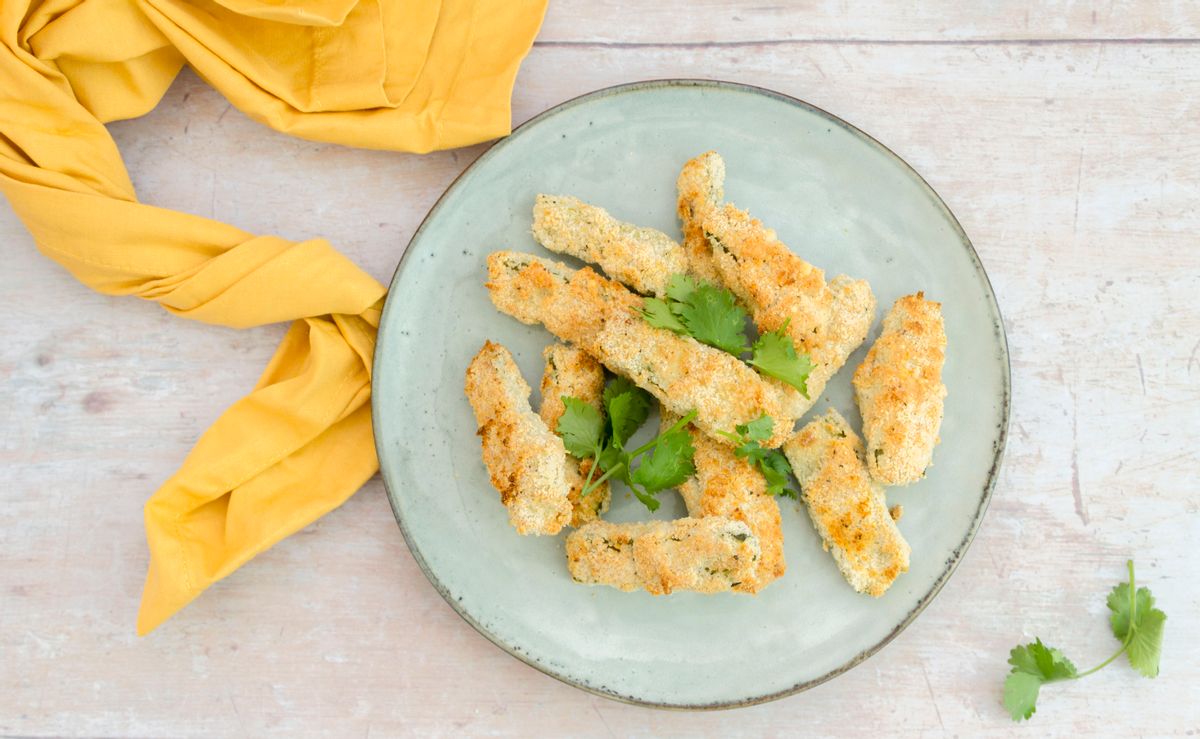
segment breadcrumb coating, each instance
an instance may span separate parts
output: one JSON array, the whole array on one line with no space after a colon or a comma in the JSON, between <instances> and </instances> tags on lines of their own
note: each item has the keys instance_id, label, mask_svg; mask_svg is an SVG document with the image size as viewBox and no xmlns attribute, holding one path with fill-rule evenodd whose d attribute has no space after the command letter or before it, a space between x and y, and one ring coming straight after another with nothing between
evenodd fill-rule
<instances>
[{"instance_id":1,"label":"breadcrumb coating","mask_svg":"<svg viewBox=\"0 0 1200 739\"><path fill-rule=\"evenodd\" d=\"M761 555L756 568L734 590L754 594L785 574L786 568L784 557L781 511L776 498L768 493L765 477L750 462L737 457L728 445L718 443L688 424L688 429L695 449L694 460L696 472L678 488L690 516L696 518L716 516L745 522L759 540ZM662 427L666 428L678 421L678 417L663 413Z\"/></svg>"},{"instance_id":2,"label":"breadcrumb coating","mask_svg":"<svg viewBox=\"0 0 1200 739\"><path fill-rule=\"evenodd\" d=\"M598 266L608 275L640 293L663 296L671 275L687 273L687 257L682 247L666 234L651 228L639 227L619 221L602 208L587 204L575 197L538 194L533 211L533 235L538 242L551 251L569 255Z\"/></svg>"},{"instance_id":3,"label":"breadcrumb coating","mask_svg":"<svg viewBox=\"0 0 1200 739\"><path fill-rule=\"evenodd\" d=\"M644 589L656 596L684 590L705 593L714 593L736 589L744 579L752 576L759 556L759 541L744 522L716 516L633 523L612 523L600 520L588 524L567 535L566 547L568 569L573 579L581 583L607 585L625 591Z\"/></svg>"},{"instance_id":4,"label":"breadcrumb coating","mask_svg":"<svg viewBox=\"0 0 1200 739\"><path fill-rule=\"evenodd\" d=\"M856 591L878 597L884 594L899 575L908 570L910 547L901 534L886 504L883 489L870 480L862 454L862 443L840 414L831 408L827 413L804 426L783 448L801 487L802 498L826 549L831 552L842 574Z\"/></svg>"},{"instance_id":5,"label":"breadcrumb coating","mask_svg":"<svg viewBox=\"0 0 1200 739\"><path fill-rule=\"evenodd\" d=\"M705 281L719 285L722 281L713 259L712 251L704 231L704 220L720 206L724 198L725 162L716 151L709 151L690 160L684 165L677 180L677 213L682 225L683 237L683 248L686 254L690 274Z\"/></svg>"},{"instance_id":6,"label":"breadcrumb coating","mask_svg":"<svg viewBox=\"0 0 1200 739\"><path fill-rule=\"evenodd\" d=\"M804 401L803 410L807 411L820 395L828 381L844 364L851 353L865 340L875 313L875 299L867 282L840 275L827 284L822 270L803 260L777 239L775 232L730 203L710 213L703 223L714 261L723 282L746 306L760 332L774 331L784 325L798 352L808 353L813 368L807 380L808 399Z\"/></svg>"},{"instance_id":7,"label":"breadcrumb coating","mask_svg":"<svg viewBox=\"0 0 1200 739\"><path fill-rule=\"evenodd\" d=\"M508 510L510 522L520 534L557 534L570 519L572 511L566 478L567 456L563 443L530 408L529 400L530 390L508 350L500 345L487 341L466 370L465 392L476 416L484 461L494 487L500 492L501 500Z\"/></svg>"},{"instance_id":8,"label":"breadcrumb coating","mask_svg":"<svg viewBox=\"0 0 1200 739\"><path fill-rule=\"evenodd\" d=\"M592 406L603 417L605 413L602 400L605 379L603 367L582 349L557 341L544 349L545 366L540 388L542 397L539 415L552 432L556 432L558 422L565 410L562 396L576 398ZM607 482L600 484L586 496L582 496L582 490L593 460L579 460L569 455L571 461L567 466L567 482L570 488L569 497L573 511L570 526L577 527L597 518L608 509L611 495Z\"/></svg>"},{"instance_id":9,"label":"breadcrumb coating","mask_svg":"<svg viewBox=\"0 0 1200 739\"><path fill-rule=\"evenodd\" d=\"M946 388L941 379L947 341L940 303L927 300L920 292L898 299L884 318L882 332L853 376L856 398L863 420L867 465L872 477L883 485L907 485L922 479L931 463L943 416Z\"/></svg>"}]
</instances>

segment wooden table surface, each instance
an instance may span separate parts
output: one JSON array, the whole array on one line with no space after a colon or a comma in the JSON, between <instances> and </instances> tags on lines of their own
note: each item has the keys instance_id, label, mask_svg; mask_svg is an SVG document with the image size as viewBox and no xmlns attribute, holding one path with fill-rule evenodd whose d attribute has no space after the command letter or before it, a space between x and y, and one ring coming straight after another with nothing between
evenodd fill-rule
<instances>
[{"instance_id":1,"label":"wooden table surface","mask_svg":"<svg viewBox=\"0 0 1200 739\"><path fill-rule=\"evenodd\" d=\"M1200 5L1190 0L1017 3L940 1L761 3L558 0L519 76L514 95L515 123L582 92L625 81L680 76L730 79L779 89L842 116L896 150L942 195L970 235L995 285L1012 350L1013 416L1004 469L979 535L944 592L906 632L862 666L805 694L749 709L706 714L660 712L611 702L559 683L501 652L461 621L426 581L398 533L378 477L339 510L249 563L147 638L134 637L134 620L146 566L141 505L222 410L250 388L283 332L282 325L237 332L181 320L148 303L99 296L40 255L6 203L0 211L0 734L150 736L217 734L665 736L683 734L1052 734L1193 735L1200 731L1200 261ZM387 281L408 240L433 201L484 146L423 156L362 151L292 139L251 122L192 74L184 73L151 115L111 126L143 200L290 238L325 235L379 279ZM1169 616L1160 678L1146 681L1120 663L1080 682L1047 687L1032 725L1016 728L998 703L1009 648L1036 635L1060 647L1082 667L1100 662L1116 647L1105 618L1104 595L1123 575L1129 556Z\"/></svg>"}]
</instances>

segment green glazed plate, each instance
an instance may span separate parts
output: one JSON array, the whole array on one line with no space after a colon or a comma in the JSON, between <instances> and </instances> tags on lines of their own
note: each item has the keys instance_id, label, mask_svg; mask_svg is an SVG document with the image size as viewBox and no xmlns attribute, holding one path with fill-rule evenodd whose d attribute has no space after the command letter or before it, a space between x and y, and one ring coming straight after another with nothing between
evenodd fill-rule
<instances>
[{"instance_id":1,"label":"green glazed plate","mask_svg":"<svg viewBox=\"0 0 1200 739\"><path fill-rule=\"evenodd\" d=\"M980 524L995 482L1005 440L1010 402L1008 354L1000 314L983 267L960 225L934 191L900 158L852 125L805 103L767 90L721 82L669 80L622 85L573 99L536 117L487 151L449 188L416 232L393 279L381 324L374 366L373 411L379 460L393 510L409 547L432 584L468 623L508 653L565 682L615 699L664 707L713 708L753 704L804 690L854 667L886 644L914 619L947 581ZM726 198L765 220L791 248L831 276L841 273L870 280L882 313L897 297L920 290L943 304L949 345L943 379L949 390L940 443L927 479L911 487L888 490L888 503L904 505L900 528L912 547L911 567L880 600L854 593L843 580L800 504L782 500L787 575L754 597L736 594L654 596L575 584L566 572L563 535L525 538L515 534L482 463L475 421L463 391L464 370L486 338L509 347L536 395L548 333L496 312L484 287L486 254L510 248L550 256L530 236L531 210L536 193L571 194L606 208L620 219L677 234L674 181L685 160L712 148L727 162ZM812 413L834 405L858 428L849 377L866 352L863 346L829 386ZM626 522L650 517L640 503L618 488L607 519ZM679 497L666 492L656 518L685 516Z\"/></svg>"}]
</instances>

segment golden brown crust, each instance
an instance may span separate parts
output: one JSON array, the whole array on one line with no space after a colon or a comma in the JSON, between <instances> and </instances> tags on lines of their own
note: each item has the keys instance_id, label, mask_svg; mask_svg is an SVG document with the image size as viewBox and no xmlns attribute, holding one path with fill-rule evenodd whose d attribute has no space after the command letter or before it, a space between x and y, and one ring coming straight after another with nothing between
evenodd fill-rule
<instances>
[{"instance_id":1,"label":"golden brown crust","mask_svg":"<svg viewBox=\"0 0 1200 739\"><path fill-rule=\"evenodd\" d=\"M725 163L716 151L708 151L686 162L677 180L677 213L682 225L684 249L691 274L713 284L721 284L721 279L713 260L712 252L704 232L704 219L721 204L724 196Z\"/></svg>"},{"instance_id":2,"label":"golden brown crust","mask_svg":"<svg viewBox=\"0 0 1200 739\"><path fill-rule=\"evenodd\" d=\"M862 444L858 437L836 410L831 409L824 415L809 423L784 445L784 451L801 486L803 500L827 550L831 551L843 575L856 591L879 597L888 589L897 577L908 569L910 550L887 507L882 488L871 481L862 458Z\"/></svg>"},{"instance_id":3,"label":"golden brown crust","mask_svg":"<svg viewBox=\"0 0 1200 739\"><path fill-rule=\"evenodd\" d=\"M686 273L688 264L684 249L666 234L651 228L639 227L619 221L602 208L587 204L575 197L538 194L533 211L533 234L537 241L551 251L570 255L598 266L608 275L640 293L663 296L671 275Z\"/></svg>"},{"instance_id":4,"label":"golden brown crust","mask_svg":"<svg viewBox=\"0 0 1200 739\"><path fill-rule=\"evenodd\" d=\"M581 349L564 343L557 342L546 347L543 353L545 364L541 385L542 400L539 415L552 432L556 432L558 423L565 409L562 396L576 398L590 405L604 417L602 397L604 386L604 369L597 361ZM571 456L567 471L567 482L570 488L569 497L573 511L570 526L577 527L597 518L608 509L611 495L607 481L598 486L586 496L582 496L582 490L592 464L591 460L579 460Z\"/></svg>"},{"instance_id":5,"label":"golden brown crust","mask_svg":"<svg viewBox=\"0 0 1200 739\"><path fill-rule=\"evenodd\" d=\"M736 588L744 578L752 576L759 554L759 541L744 522L714 516L710 517L631 523L591 522L568 535L566 545L568 569L573 579L581 583L606 585L626 591L644 589L656 595L685 590L706 593L722 592Z\"/></svg>"},{"instance_id":6,"label":"golden brown crust","mask_svg":"<svg viewBox=\"0 0 1200 739\"><path fill-rule=\"evenodd\" d=\"M807 383L809 399L802 404L805 412L819 396L828 381L866 337L875 312L875 299L866 281L837 276L827 285L823 271L796 255L759 221L729 203L709 214L704 223L716 267L723 281L745 304L760 332L773 331L787 324L786 332L799 351L809 354L813 367Z\"/></svg>"},{"instance_id":7,"label":"golden brown crust","mask_svg":"<svg viewBox=\"0 0 1200 739\"><path fill-rule=\"evenodd\" d=\"M784 557L781 513L777 500L768 493L765 478L751 463L737 457L729 446L715 442L689 424L688 429L695 449L694 462L696 473L678 487L690 517L698 518L716 516L744 522L759 540L761 556L753 572L733 589L753 594L785 574L786 568ZM663 414L662 426L667 428L679 419L675 415Z\"/></svg>"},{"instance_id":8,"label":"golden brown crust","mask_svg":"<svg viewBox=\"0 0 1200 739\"><path fill-rule=\"evenodd\" d=\"M566 480L567 456L562 442L531 409L528 400L530 392L511 355L503 346L487 341L467 368L465 390L476 416L484 461L491 479L509 513L510 522L520 534L557 534L568 521L572 513Z\"/></svg>"},{"instance_id":9,"label":"golden brown crust","mask_svg":"<svg viewBox=\"0 0 1200 739\"><path fill-rule=\"evenodd\" d=\"M872 477L883 485L906 485L922 479L932 460L943 416L946 388L940 379L945 358L946 338L940 304L926 299L919 293L899 298L884 318L882 332L853 376L857 402L863 418L867 465Z\"/></svg>"},{"instance_id":10,"label":"golden brown crust","mask_svg":"<svg viewBox=\"0 0 1200 739\"><path fill-rule=\"evenodd\" d=\"M541 323L560 339L574 343L616 373L623 375L655 396L671 412L682 414L697 410L696 426L723 443L729 442L717 434L766 415L776 420L776 432L766 446L778 446L787 438L798 416L797 393L782 382L761 376L732 355L670 331L650 326L639 313L643 299L615 281L607 280L590 269L572 270L556 262L514 252L496 252L489 256L489 291L496 308L526 323Z\"/></svg>"}]
</instances>

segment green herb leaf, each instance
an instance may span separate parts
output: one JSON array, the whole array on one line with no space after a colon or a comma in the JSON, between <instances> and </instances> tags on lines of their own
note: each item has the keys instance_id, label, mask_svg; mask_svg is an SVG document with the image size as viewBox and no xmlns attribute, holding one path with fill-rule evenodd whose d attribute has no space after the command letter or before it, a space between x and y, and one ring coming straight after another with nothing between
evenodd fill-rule
<instances>
[{"instance_id":1,"label":"green herb leaf","mask_svg":"<svg viewBox=\"0 0 1200 739\"><path fill-rule=\"evenodd\" d=\"M1146 677L1153 678L1159 674L1159 664L1166 614L1160 610L1154 609L1143 615L1139 614L1139 624L1128 645L1127 656L1132 667Z\"/></svg>"},{"instance_id":2,"label":"green herb leaf","mask_svg":"<svg viewBox=\"0 0 1200 739\"><path fill-rule=\"evenodd\" d=\"M665 489L677 486L695 473L694 458L695 450L691 442L690 434L683 428L660 435L652 450L642 457L640 465L631 474L632 483L639 485L650 495Z\"/></svg>"},{"instance_id":3,"label":"green herb leaf","mask_svg":"<svg viewBox=\"0 0 1200 739\"><path fill-rule=\"evenodd\" d=\"M670 330L676 333L687 335L689 330L675 313L667 302L658 298L644 298L640 313L651 326Z\"/></svg>"},{"instance_id":4,"label":"green herb leaf","mask_svg":"<svg viewBox=\"0 0 1200 739\"><path fill-rule=\"evenodd\" d=\"M1131 597L1131 587L1129 583L1122 583L1115 587L1108 597L1107 604L1111 612L1110 621L1114 635L1123 642L1128 639L1127 656L1132 666L1147 677L1157 677L1163 632L1166 615L1161 610L1154 608L1154 599L1147 587L1138 588L1134 597Z\"/></svg>"},{"instance_id":5,"label":"green herb leaf","mask_svg":"<svg viewBox=\"0 0 1200 739\"><path fill-rule=\"evenodd\" d=\"M1003 694L1003 704L1014 721L1030 718L1036 711L1036 703L1042 681L1037 675L1023 672L1012 671L1005 680Z\"/></svg>"},{"instance_id":6,"label":"green herb leaf","mask_svg":"<svg viewBox=\"0 0 1200 739\"><path fill-rule=\"evenodd\" d=\"M753 355L749 363L765 374L780 380L796 388L807 398L808 397L807 380L812 368L808 354L797 354L794 343L784 332L786 325L774 331L762 334L752 347Z\"/></svg>"},{"instance_id":7,"label":"green herb leaf","mask_svg":"<svg viewBox=\"0 0 1200 739\"><path fill-rule=\"evenodd\" d=\"M774 424L773 419L767 415L763 415L747 424L739 425L736 427L736 431L751 441L758 442L767 441L772 436Z\"/></svg>"},{"instance_id":8,"label":"green herb leaf","mask_svg":"<svg viewBox=\"0 0 1200 739\"><path fill-rule=\"evenodd\" d=\"M633 382L626 377L618 375L608 382L602 393L602 401L606 408L613 398L626 393L640 389Z\"/></svg>"},{"instance_id":9,"label":"green herb leaf","mask_svg":"<svg viewBox=\"0 0 1200 739\"><path fill-rule=\"evenodd\" d=\"M598 411L592 406L574 397L561 396L566 409L558 421L557 433L562 439L567 451L574 456L583 459L599 454L605 424Z\"/></svg>"},{"instance_id":10,"label":"green herb leaf","mask_svg":"<svg viewBox=\"0 0 1200 739\"><path fill-rule=\"evenodd\" d=\"M607 472L613 469L619 464L624 461L626 455L617 447L607 444L597 457L597 464L601 470Z\"/></svg>"},{"instance_id":11,"label":"green herb leaf","mask_svg":"<svg viewBox=\"0 0 1200 739\"><path fill-rule=\"evenodd\" d=\"M733 294L726 290L704 283L690 293L686 302L680 302L676 311L690 334L697 340L738 356L748 349L745 334L747 313L737 304Z\"/></svg>"},{"instance_id":12,"label":"green herb leaf","mask_svg":"<svg viewBox=\"0 0 1200 739\"><path fill-rule=\"evenodd\" d=\"M1081 673L1060 651L1044 645L1040 640L1014 648L1008 661L1012 668L1004 683L1003 703L1014 720L1029 719L1036 710L1036 701L1042 684L1082 678L1103 668L1125 653L1133 667L1148 678L1157 676L1166 614L1154 607L1154 598L1145 587L1135 590L1133 561L1128 561L1129 581L1115 586L1107 599L1113 633L1122 643L1119 650L1098 666Z\"/></svg>"},{"instance_id":13,"label":"green herb leaf","mask_svg":"<svg viewBox=\"0 0 1200 739\"><path fill-rule=\"evenodd\" d=\"M1060 650L1046 646L1038 638L1035 643L1027 645L1026 649L1032 654L1037 670L1044 682L1052 682L1072 678L1077 675L1077 671L1073 663L1064 656Z\"/></svg>"},{"instance_id":14,"label":"green herb leaf","mask_svg":"<svg viewBox=\"0 0 1200 739\"><path fill-rule=\"evenodd\" d=\"M626 442L645 422L649 415L653 399L648 392L635 386L623 377L618 379L624 381L619 384L616 380L605 389L604 398L611 430L612 444L619 448L623 448Z\"/></svg>"},{"instance_id":15,"label":"green herb leaf","mask_svg":"<svg viewBox=\"0 0 1200 739\"><path fill-rule=\"evenodd\" d=\"M735 296L728 290L706 283L699 283L686 275L674 274L669 281L665 298L644 298L641 313L650 325L690 336L701 342L736 355L744 353L749 348L744 334L747 317L745 310L738 305Z\"/></svg>"},{"instance_id":16,"label":"green herb leaf","mask_svg":"<svg viewBox=\"0 0 1200 739\"><path fill-rule=\"evenodd\" d=\"M770 416L763 415L753 421L734 427L737 433L721 432L723 436L737 443L734 450L735 456L745 459L756 465L767 483L767 492L772 495L788 497L796 499L799 493L788 487L789 477L792 473L792 468L783 453L776 449L767 449L761 446L761 442L768 440L773 434L774 421Z\"/></svg>"},{"instance_id":17,"label":"green herb leaf","mask_svg":"<svg viewBox=\"0 0 1200 739\"><path fill-rule=\"evenodd\" d=\"M1005 681L1003 702L1014 720L1029 719L1036 710L1036 702L1041 684L1074 678L1078 675L1075 667L1059 650L1046 646L1038 639L1033 643L1016 647L1010 653L1009 663L1013 668Z\"/></svg>"},{"instance_id":18,"label":"green herb leaf","mask_svg":"<svg viewBox=\"0 0 1200 739\"><path fill-rule=\"evenodd\" d=\"M765 454L757 461L759 468L768 484L767 491L771 495L787 497L798 500L798 492L794 489L787 486L792 473L792 469L784 454L777 450L765 450Z\"/></svg>"},{"instance_id":19,"label":"green herb leaf","mask_svg":"<svg viewBox=\"0 0 1200 739\"><path fill-rule=\"evenodd\" d=\"M682 274L673 274L669 280L666 292L668 297L673 301L681 303L685 303L689 302L698 285L694 279Z\"/></svg>"}]
</instances>

